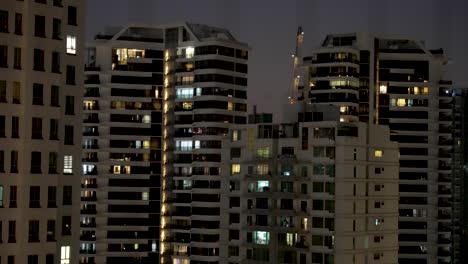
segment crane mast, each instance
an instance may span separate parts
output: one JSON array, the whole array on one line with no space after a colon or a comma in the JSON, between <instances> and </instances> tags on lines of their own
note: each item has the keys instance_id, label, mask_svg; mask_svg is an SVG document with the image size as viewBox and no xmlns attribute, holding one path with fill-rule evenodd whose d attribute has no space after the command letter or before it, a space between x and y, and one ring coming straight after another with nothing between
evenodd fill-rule
<instances>
[{"instance_id":1,"label":"crane mast","mask_svg":"<svg viewBox=\"0 0 468 264\"><path fill-rule=\"evenodd\" d=\"M300 53L303 41L304 33L301 26L299 26L297 30L296 39L295 53L292 55L293 59L293 81L292 88L290 94L288 98L291 105L295 103L297 101L303 99L303 95L299 96L300 79L301 77L299 73L299 66L301 55Z\"/></svg>"}]
</instances>

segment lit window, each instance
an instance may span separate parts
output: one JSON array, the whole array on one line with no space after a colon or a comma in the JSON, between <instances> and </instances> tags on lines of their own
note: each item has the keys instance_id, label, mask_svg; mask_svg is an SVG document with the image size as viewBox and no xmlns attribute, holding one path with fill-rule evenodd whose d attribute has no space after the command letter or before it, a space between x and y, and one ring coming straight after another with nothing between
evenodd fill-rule
<instances>
[{"instance_id":1,"label":"lit window","mask_svg":"<svg viewBox=\"0 0 468 264\"><path fill-rule=\"evenodd\" d=\"M70 246L62 246L61 249L61 264L69 264L70 262Z\"/></svg>"},{"instance_id":2,"label":"lit window","mask_svg":"<svg viewBox=\"0 0 468 264\"><path fill-rule=\"evenodd\" d=\"M253 240L255 244L268 245L270 240L270 236L269 232L265 231L256 231L254 232L253 233Z\"/></svg>"},{"instance_id":3,"label":"lit window","mask_svg":"<svg viewBox=\"0 0 468 264\"><path fill-rule=\"evenodd\" d=\"M233 103L232 102L228 102L228 106L227 110L233 110Z\"/></svg>"},{"instance_id":4,"label":"lit window","mask_svg":"<svg viewBox=\"0 0 468 264\"><path fill-rule=\"evenodd\" d=\"M193 103L191 102L183 102L182 104L182 108L185 110L192 110L193 106Z\"/></svg>"},{"instance_id":5,"label":"lit window","mask_svg":"<svg viewBox=\"0 0 468 264\"><path fill-rule=\"evenodd\" d=\"M379 90L381 95L382 94L386 94L387 92L387 86L385 85L380 85Z\"/></svg>"},{"instance_id":6,"label":"lit window","mask_svg":"<svg viewBox=\"0 0 468 264\"><path fill-rule=\"evenodd\" d=\"M231 173L232 175L236 174L240 174L240 164L232 164L231 169Z\"/></svg>"},{"instance_id":7,"label":"lit window","mask_svg":"<svg viewBox=\"0 0 468 264\"><path fill-rule=\"evenodd\" d=\"M148 123L146 124L151 123L151 116L149 115L144 115L142 121L144 123Z\"/></svg>"},{"instance_id":8,"label":"lit window","mask_svg":"<svg viewBox=\"0 0 468 264\"><path fill-rule=\"evenodd\" d=\"M144 201L148 200L149 196L149 193L147 192L142 192L142 200L146 200Z\"/></svg>"},{"instance_id":9,"label":"lit window","mask_svg":"<svg viewBox=\"0 0 468 264\"><path fill-rule=\"evenodd\" d=\"M342 113L342 114L346 112L348 107L346 106L341 106L340 109L340 113Z\"/></svg>"},{"instance_id":10,"label":"lit window","mask_svg":"<svg viewBox=\"0 0 468 264\"><path fill-rule=\"evenodd\" d=\"M176 98L192 98L193 96L193 88L178 88L176 91Z\"/></svg>"},{"instance_id":11,"label":"lit window","mask_svg":"<svg viewBox=\"0 0 468 264\"><path fill-rule=\"evenodd\" d=\"M403 107L401 106L406 106L406 99L402 98L398 98L397 101L397 106Z\"/></svg>"},{"instance_id":12,"label":"lit window","mask_svg":"<svg viewBox=\"0 0 468 264\"><path fill-rule=\"evenodd\" d=\"M374 152L374 156L376 157L380 157L379 158L383 156L383 150L375 150Z\"/></svg>"},{"instance_id":13,"label":"lit window","mask_svg":"<svg viewBox=\"0 0 468 264\"><path fill-rule=\"evenodd\" d=\"M76 37L74 36L68 35L67 37L66 46L66 50L67 54L76 54Z\"/></svg>"},{"instance_id":14,"label":"lit window","mask_svg":"<svg viewBox=\"0 0 468 264\"><path fill-rule=\"evenodd\" d=\"M195 51L194 47L187 47L185 51L186 58L192 58L194 55L194 49Z\"/></svg>"},{"instance_id":15,"label":"lit window","mask_svg":"<svg viewBox=\"0 0 468 264\"><path fill-rule=\"evenodd\" d=\"M264 192L269 190L269 181L257 181L257 192Z\"/></svg>"},{"instance_id":16,"label":"lit window","mask_svg":"<svg viewBox=\"0 0 468 264\"><path fill-rule=\"evenodd\" d=\"M289 246L294 246L295 242L297 238L297 234L289 233L287 233L286 236L286 244Z\"/></svg>"},{"instance_id":17,"label":"lit window","mask_svg":"<svg viewBox=\"0 0 468 264\"><path fill-rule=\"evenodd\" d=\"M268 147L263 147L265 148L258 148L257 151L257 156L261 158L269 158L270 156L270 151Z\"/></svg>"},{"instance_id":18,"label":"lit window","mask_svg":"<svg viewBox=\"0 0 468 264\"><path fill-rule=\"evenodd\" d=\"M73 157L71 155L67 155L65 156L64 157L64 166L63 173L66 174L72 174L73 172Z\"/></svg>"},{"instance_id":19,"label":"lit window","mask_svg":"<svg viewBox=\"0 0 468 264\"><path fill-rule=\"evenodd\" d=\"M375 225L378 226L382 224L383 224L384 220L385 219L375 219Z\"/></svg>"},{"instance_id":20,"label":"lit window","mask_svg":"<svg viewBox=\"0 0 468 264\"><path fill-rule=\"evenodd\" d=\"M238 130L233 130L232 133L232 141L236 141L240 140L240 131Z\"/></svg>"}]
</instances>

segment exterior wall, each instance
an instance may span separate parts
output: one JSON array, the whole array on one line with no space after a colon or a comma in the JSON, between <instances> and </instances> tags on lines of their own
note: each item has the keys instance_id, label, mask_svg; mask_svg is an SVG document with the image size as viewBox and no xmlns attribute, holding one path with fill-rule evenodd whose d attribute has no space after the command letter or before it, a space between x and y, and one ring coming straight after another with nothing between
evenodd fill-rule
<instances>
[{"instance_id":1,"label":"exterior wall","mask_svg":"<svg viewBox=\"0 0 468 264\"><path fill-rule=\"evenodd\" d=\"M77 263L79 248L79 209L81 133L81 109L78 104L82 99L81 89L83 64L82 60L84 33L84 1L65 0L61 1L21 1L7 0L2 2L0 10L8 12L8 29L0 32L0 45L8 46L7 57L7 64L0 68L0 81L6 82L6 97L0 105L0 114L5 117L5 136L1 139L2 163L2 176L0 180L3 204L0 213L2 244L0 248L0 259L6 263L59 263L61 259L67 263ZM34 67L34 49L43 50L44 68ZM35 16L43 16L45 20L45 35L35 31ZM32 134L32 118L41 118L42 124L41 133ZM37 202L30 203L30 186L39 186L40 192ZM11 151L18 151L18 172L11 169ZM38 221L38 236L29 236L29 225L31 220ZM13 137L12 116L19 117L19 137ZM51 138L50 119L58 120L58 136ZM76 41L71 48L73 54L67 54L67 36L76 36ZM15 48L21 48L21 66L14 62ZM15 239L9 236L9 221L16 222ZM22 14L22 30L15 26L15 14ZM51 86L58 86L58 102L51 98ZM20 96L14 100L14 82L20 82ZM36 93L33 97L33 85L42 83L42 94ZM73 126L73 133L69 138L65 138L65 126ZM53 19L60 19L61 23L58 30L53 33ZM71 167L64 168L64 156L72 157ZM71 202L67 197L64 201L64 186L71 189ZM40 152L40 161L37 155L33 160L38 165L31 168L32 152ZM16 207L12 199L11 186L16 186ZM55 228L48 233L48 221L55 221ZM59 54L59 63L52 62L53 51ZM63 217L72 221L64 228ZM55 196L48 192L51 187L56 187ZM56 161L50 159L49 153L56 153ZM73 7L76 7L76 19L73 19ZM67 79L67 71L75 73ZM73 96L73 100L66 101L67 96ZM62 248L69 254L61 254Z\"/></svg>"}]
</instances>

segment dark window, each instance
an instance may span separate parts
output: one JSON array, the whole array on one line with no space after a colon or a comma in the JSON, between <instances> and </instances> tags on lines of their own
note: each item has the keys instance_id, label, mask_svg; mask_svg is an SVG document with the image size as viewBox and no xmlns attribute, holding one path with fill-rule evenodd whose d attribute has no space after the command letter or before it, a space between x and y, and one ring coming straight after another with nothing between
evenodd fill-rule
<instances>
[{"instance_id":1,"label":"dark window","mask_svg":"<svg viewBox=\"0 0 468 264\"><path fill-rule=\"evenodd\" d=\"M11 157L10 162L11 160L10 169L10 173L18 173L18 152L16 151L11 151Z\"/></svg>"},{"instance_id":2,"label":"dark window","mask_svg":"<svg viewBox=\"0 0 468 264\"><path fill-rule=\"evenodd\" d=\"M0 80L0 102L3 103L7 103L7 84L5 80Z\"/></svg>"},{"instance_id":3,"label":"dark window","mask_svg":"<svg viewBox=\"0 0 468 264\"><path fill-rule=\"evenodd\" d=\"M34 117L32 119L32 139L42 139L42 118L38 118Z\"/></svg>"},{"instance_id":4,"label":"dark window","mask_svg":"<svg viewBox=\"0 0 468 264\"><path fill-rule=\"evenodd\" d=\"M53 0L53 5L59 7L63 7L62 2L62 0Z\"/></svg>"},{"instance_id":5,"label":"dark window","mask_svg":"<svg viewBox=\"0 0 468 264\"><path fill-rule=\"evenodd\" d=\"M13 68L16 69L21 69L21 48L15 47L14 50L14 61Z\"/></svg>"},{"instance_id":6,"label":"dark window","mask_svg":"<svg viewBox=\"0 0 468 264\"><path fill-rule=\"evenodd\" d=\"M56 187L54 186L48 186L48 203L47 207L50 208L56 208Z\"/></svg>"},{"instance_id":7,"label":"dark window","mask_svg":"<svg viewBox=\"0 0 468 264\"><path fill-rule=\"evenodd\" d=\"M48 220L47 223L47 241L55 241L55 220Z\"/></svg>"},{"instance_id":8,"label":"dark window","mask_svg":"<svg viewBox=\"0 0 468 264\"><path fill-rule=\"evenodd\" d=\"M54 264L54 255L52 254L47 254L46 257L46 264ZM53 0L56 1L58 0Z\"/></svg>"},{"instance_id":9,"label":"dark window","mask_svg":"<svg viewBox=\"0 0 468 264\"><path fill-rule=\"evenodd\" d=\"M16 208L17 206L17 186L10 186L10 200L9 207L12 208Z\"/></svg>"},{"instance_id":10,"label":"dark window","mask_svg":"<svg viewBox=\"0 0 468 264\"><path fill-rule=\"evenodd\" d=\"M15 256L9 255L11 256L8 256L7 260L7 264L15 264Z\"/></svg>"},{"instance_id":11,"label":"dark window","mask_svg":"<svg viewBox=\"0 0 468 264\"><path fill-rule=\"evenodd\" d=\"M51 174L57 174L57 160L58 162L57 155L58 157L57 152L49 152L49 158L48 173Z\"/></svg>"},{"instance_id":12,"label":"dark window","mask_svg":"<svg viewBox=\"0 0 468 264\"><path fill-rule=\"evenodd\" d=\"M19 117L15 116L12 116L12 126L11 137L14 138L19 138Z\"/></svg>"},{"instance_id":13,"label":"dark window","mask_svg":"<svg viewBox=\"0 0 468 264\"><path fill-rule=\"evenodd\" d=\"M0 67L7 68L8 66L8 46L4 45L0 45Z\"/></svg>"},{"instance_id":14,"label":"dark window","mask_svg":"<svg viewBox=\"0 0 468 264\"><path fill-rule=\"evenodd\" d=\"M74 96L66 96L66 101L65 114L68 115L74 115Z\"/></svg>"},{"instance_id":15,"label":"dark window","mask_svg":"<svg viewBox=\"0 0 468 264\"><path fill-rule=\"evenodd\" d=\"M73 6L68 6L68 25L72 25L76 26L77 24L77 8Z\"/></svg>"},{"instance_id":16,"label":"dark window","mask_svg":"<svg viewBox=\"0 0 468 264\"><path fill-rule=\"evenodd\" d=\"M4 150L0 151L0 172L3 173L5 172L4 167L4 151L2 151Z\"/></svg>"},{"instance_id":17,"label":"dark window","mask_svg":"<svg viewBox=\"0 0 468 264\"><path fill-rule=\"evenodd\" d=\"M63 205L72 205L72 186L64 186L63 189Z\"/></svg>"},{"instance_id":18,"label":"dark window","mask_svg":"<svg viewBox=\"0 0 468 264\"><path fill-rule=\"evenodd\" d=\"M0 116L0 137L5 137L5 116Z\"/></svg>"},{"instance_id":19,"label":"dark window","mask_svg":"<svg viewBox=\"0 0 468 264\"><path fill-rule=\"evenodd\" d=\"M67 125L65 127L65 142L64 140L65 145L73 145L74 143L74 130L73 126Z\"/></svg>"},{"instance_id":20,"label":"dark window","mask_svg":"<svg viewBox=\"0 0 468 264\"><path fill-rule=\"evenodd\" d=\"M22 35L22 14L20 13L16 13L15 16L15 34L18 35Z\"/></svg>"},{"instance_id":21,"label":"dark window","mask_svg":"<svg viewBox=\"0 0 468 264\"><path fill-rule=\"evenodd\" d=\"M33 66L33 70L40 71L45 71L44 62L44 51L40 49L34 49L34 57Z\"/></svg>"},{"instance_id":22,"label":"dark window","mask_svg":"<svg viewBox=\"0 0 468 264\"><path fill-rule=\"evenodd\" d=\"M234 158L240 158L241 156L241 148L231 148L231 159Z\"/></svg>"},{"instance_id":23,"label":"dark window","mask_svg":"<svg viewBox=\"0 0 468 264\"><path fill-rule=\"evenodd\" d=\"M37 37L41 37L45 38L46 37L45 30L45 16L41 16L37 15L35 17L35 36Z\"/></svg>"},{"instance_id":24,"label":"dark window","mask_svg":"<svg viewBox=\"0 0 468 264\"><path fill-rule=\"evenodd\" d=\"M28 242L39 242L39 221L37 220L30 220L29 223L29 229L28 238ZM28 264L32 263L29 260L31 256L28 256ZM37 259L37 256L36 257ZM37 264L37 261L36 262Z\"/></svg>"},{"instance_id":25,"label":"dark window","mask_svg":"<svg viewBox=\"0 0 468 264\"><path fill-rule=\"evenodd\" d=\"M32 208L40 208L40 187L38 186L30 186L30 194L29 207Z\"/></svg>"},{"instance_id":26,"label":"dark window","mask_svg":"<svg viewBox=\"0 0 468 264\"><path fill-rule=\"evenodd\" d=\"M59 86L53 85L51 87L51 91L50 104L51 106L58 107L59 105Z\"/></svg>"},{"instance_id":27,"label":"dark window","mask_svg":"<svg viewBox=\"0 0 468 264\"><path fill-rule=\"evenodd\" d=\"M13 84L13 91L12 100L13 104L20 104L21 88L21 83L16 81L14 81Z\"/></svg>"},{"instance_id":28,"label":"dark window","mask_svg":"<svg viewBox=\"0 0 468 264\"><path fill-rule=\"evenodd\" d=\"M10 32L8 30L8 11L0 10L0 32L6 33Z\"/></svg>"},{"instance_id":29,"label":"dark window","mask_svg":"<svg viewBox=\"0 0 468 264\"><path fill-rule=\"evenodd\" d=\"M32 104L35 105L43 105L43 84L35 83L33 83L33 93Z\"/></svg>"},{"instance_id":30,"label":"dark window","mask_svg":"<svg viewBox=\"0 0 468 264\"><path fill-rule=\"evenodd\" d=\"M63 236L67 236L71 235L71 216L62 216L62 234Z\"/></svg>"},{"instance_id":31,"label":"dark window","mask_svg":"<svg viewBox=\"0 0 468 264\"><path fill-rule=\"evenodd\" d=\"M38 174L42 173L41 170L41 152L33 151L31 154L31 173L36 174Z\"/></svg>"},{"instance_id":32,"label":"dark window","mask_svg":"<svg viewBox=\"0 0 468 264\"><path fill-rule=\"evenodd\" d=\"M28 255L28 263L26 264L38 264L38 255ZM40 242L38 241L33 241L36 242Z\"/></svg>"},{"instance_id":33,"label":"dark window","mask_svg":"<svg viewBox=\"0 0 468 264\"><path fill-rule=\"evenodd\" d=\"M54 39L61 40L61 20L56 18L53 18L53 23L52 38Z\"/></svg>"},{"instance_id":34,"label":"dark window","mask_svg":"<svg viewBox=\"0 0 468 264\"><path fill-rule=\"evenodd\" d=\"M8 234L8 243L15 243L16 241L16 222L14 221L9 221ZM9 255L8 260L10 260L10 256ZM13 259L13 264L14 262L14 257Z\"/></svg>"},{"instance_id":35,"label":"dark window","mask_svg":"<svg viewBox=\"0 0 468 264\"><path fill-rule=\"evenodd\" d=\"M75 85L75 66L67 65L66 72L66 84L71 85Z\"/></svg>"},{"instance_id":36,"label":"dark window","mask_svg":"<svg viewBox=\"0 0 468 264\"><path fill-rule=\"evenodd\" d=\"M35 0L36 3L47 4L47 0Z\"/></svg>"},{"instance_id":37,"label":"dark window","mask_svg":"<svg viewBox=\"0 0 468 264\"><path fill-rule=\"evenodd\" d=\"M60 53L58 52L52 52L52 58L51 71L54 73L61 73L60 70Z\"/></svg>"},{"instance_id":38,"label":"dark window","mask_svg":"<svg viewBox=\"0 0 468 264\"><path fill-rule=\"evenodd\" d=\"M50 119L50 134L49 139L52 140L58 140L58 133L59 121L56 119Z\"/></svg>"}]
</instances>

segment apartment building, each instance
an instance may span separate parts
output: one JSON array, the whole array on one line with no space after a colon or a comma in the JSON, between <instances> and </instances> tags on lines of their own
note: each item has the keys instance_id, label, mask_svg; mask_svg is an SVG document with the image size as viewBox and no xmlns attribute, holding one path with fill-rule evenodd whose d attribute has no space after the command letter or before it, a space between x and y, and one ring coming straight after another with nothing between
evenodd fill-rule
<instances>
[{"instance_id":1,"label":"apartment building","mask_svg":"<svg viewBox=\"0 0 468 264\"><path fill-rule=\"evenodd\" d=\"M250 125L234 128L231 133L230 144L231 159L230 163L231 179L229 198L226 203L230 221L228 263L398 263L398 149L396 143L391 142L388 128L359 122L353 123L339 123L338 109L316 107L313 111L301 112L298 119L286 124L273 124L267 115L252 115Z\"/></svg>"},{"instance_id":2,"label":"apartment building","mask_svg":"<svg viewBox=\"0 0 468 264\"><path fill-rule=\"evenodd\" d=\"M227 157L222 148L222 140L227 137L231 124L246 124L247 46L235 40L227 30L196 24L183 23L158 27L131 26L110 30L98 35L88 50L88 62L85 74L83 132L81 228L81 263L221 263L220 252L228 251L221 241L227 239L221 206L221 186L228 181L222 178L221 169Z\"/></svg>"},{"instance_id":3,"label":"apartment building","mask_svg":"<svg viewBox=\"0 0 468 264\"><path fill-rule=\"evenodd\" d=\"M163 70L164 60L164 29L129 26L124 28L110 29L96 36L94 42L89 45L85 70L83 110L83 135L81 209L81 223L80 244L81 263L159 263L160 215L160 194L162 147Z\"/></svg>"},{"instance_id":4,"label":"apartment building","mask_svg":"<svg viewBox=\"0 0 468 264\"><path fill-rule=\"evenodd\" d=\"M454 95L451 91L451 82L442 80L443 66L447 62L442 50L427 50L421 41L362 33L328 35L321 46L314 50L312 56L303 58L307 72L307 83L301 93L311 104L333 104L340 108L340 121L350 123L358 121L387 125L390 129L390 139L399 143L400 162L399 239L399 263L423 264L438 263L452 263L458 259L458 251L453 247L452 230L460 224L454 215L452 200L460 199L452 189L455 175L460 175L462 167L454 165L454 160L459 159L460 152L454 150L460 142L455 140L456 134L454 104Z\"/></svg>"},{"instance_id":5,"label":"apartment building","mask_svg":"<svg viewBox=\"0 0 468 264\"><path fill-rule=\"evenodd\" d=\"M82 95L81 90L83 61L84 1L66 0L32 0L28 1L2 0L0 7L0 182L0 262L9 264L70 263L77 263L79 251L80 156L81 150L81 107Z\"/></svg>"}]
</instances>

